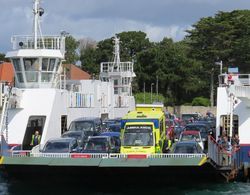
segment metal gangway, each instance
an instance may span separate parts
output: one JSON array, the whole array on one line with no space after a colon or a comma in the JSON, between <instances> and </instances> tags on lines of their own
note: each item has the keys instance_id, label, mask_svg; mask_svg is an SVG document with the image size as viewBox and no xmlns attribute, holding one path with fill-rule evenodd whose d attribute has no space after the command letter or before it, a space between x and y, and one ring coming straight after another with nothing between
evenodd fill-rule
<instances>
[{"instance_id":1,"label":"metal gangway","mask_svg":"<svg viewBox=\"0 0 250 195\"><path fill-rule=\"evenodd\" d=\"M242 163L240 153L240 147L238 146L234 146L229 150L227 150L220 145L212 136L208 136L208 155L207 153L208 158L208 162L216 169L221 172L222 175L228 180L232 179L230 178L235 178L238 172L242 167Z\"/></svg>"}]
</instances>

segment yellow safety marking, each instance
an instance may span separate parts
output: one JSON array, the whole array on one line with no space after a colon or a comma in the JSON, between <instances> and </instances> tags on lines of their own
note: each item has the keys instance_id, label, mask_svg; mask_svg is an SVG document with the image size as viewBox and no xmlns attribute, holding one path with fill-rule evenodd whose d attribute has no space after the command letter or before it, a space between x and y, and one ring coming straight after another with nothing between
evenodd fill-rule
<instances>
[{"instance_id":1,"label":"yellow safety marking","mask_svg":"<svg viewBox=\"0 0 250 195\"><path fill-rule=\"evenodd\" d=\"M2 156L0 159L0 164L3 164L4 157Z\"/></svg>"},{"instance_id":2,"label":"yellow safety marking","mask_svg":"<svg viewBox=\"0 0 250 195\"><path fill-rule=\"evenodd\" d=\"M204 164L205 162L206 164L207 158L208 157L203 157L199 163L198 165L200 166Z\"/></svg>"}]
</instances>

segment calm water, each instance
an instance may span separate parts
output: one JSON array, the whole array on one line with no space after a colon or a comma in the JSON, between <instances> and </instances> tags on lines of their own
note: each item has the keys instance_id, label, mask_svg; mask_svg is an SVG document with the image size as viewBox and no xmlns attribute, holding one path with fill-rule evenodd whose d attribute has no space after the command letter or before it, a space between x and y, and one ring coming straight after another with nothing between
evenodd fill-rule
<instances>
[{"instance_id":1,"label":"calm water","mask_svg":"<svg viewBox=\"0 0 250 195\"><path fill-rule=\"evenodd\" d=\"M124 184L122 188L112 186L112 182L110 182L110 186L101 186L97 185L94 187L90 187L81 182L76 184L60 183L56 183L56 181L49 183L43 184L39 182L39 178L34 179L32 183L30 182L20 182L22 181L9 182L1 178L0 179L0 194L22 194L26 195L31 194L35 195L40 194L53 194L59 195L63 194L72 195L87 194L85 195L93 194L97 195L120 194L127 194L125 195L135 194L139 195L140 194L150 194L154 195L169 194L197 195L202 194L208 195L219 194L233 194L231 195L240 194L250 194L250 183L246 183L236 182L232 183L208 184L185 184L180 184L177 186L170 186L164 185L164 181L161 182L164 187L146 186L137 186L136 184L132 186L128 186Z\"/></svg>"}]
</instances>

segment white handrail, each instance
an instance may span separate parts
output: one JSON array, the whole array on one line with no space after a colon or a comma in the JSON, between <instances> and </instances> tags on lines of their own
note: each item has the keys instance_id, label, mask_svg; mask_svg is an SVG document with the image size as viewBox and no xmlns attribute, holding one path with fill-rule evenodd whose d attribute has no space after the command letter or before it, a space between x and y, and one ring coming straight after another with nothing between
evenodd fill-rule
<instances>
[{"instance_id":1,"label":"white handrail","mask_svg":"<svg viewBox=\"0 0 250 195\"><path fill-rule=\"evenodd\" d=\"M107 154L109 153L38 153L36 152L34 153L28 150L21 150L19 151L12 151L11 156L14 157L22 157L26 156L35 157L57 158L83 158L102 159L120 159L135 158L139 158L141 157L149 159L161 159L180 158L202 158L208 156L205 154L156 154L127 154L113 153Z\"/></svg>"}]
</instances>

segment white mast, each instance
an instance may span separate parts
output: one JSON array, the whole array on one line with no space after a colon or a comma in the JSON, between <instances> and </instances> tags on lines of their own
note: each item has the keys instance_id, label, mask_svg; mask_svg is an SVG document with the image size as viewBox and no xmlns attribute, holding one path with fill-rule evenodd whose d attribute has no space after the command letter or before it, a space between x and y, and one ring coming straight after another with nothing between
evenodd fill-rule
<instances>
[{"instance_id":1,"label":"white mast","mask_svg":"<svg viewBox=\"0 0 250 195\"><path fill-rule=\"evenodd\" d=\"M115 34L114 41L115 42L114 49L114 63L118 65L120 62L120 48L119 43L120 45L120 40Z\"/></svg>"},{"instance_id":2,"label":"white mast","mask_svg":"<svg viewBox=\"0 0 250 195\"><path fill-rule=\"evenodd\" d=\"M34 5L33 9L34 17L34 27L33 31L34 35L34 49L37 49L38 45L37 43L38 39L38 32L39 30L41 41L42 39L42 45L44 49L44 41L42 35L40 24L40 18L43 14L44 13L44 9L40 7L39 8L40 2L40 0L34 0Z\"/></svg>"}]
</instances>

